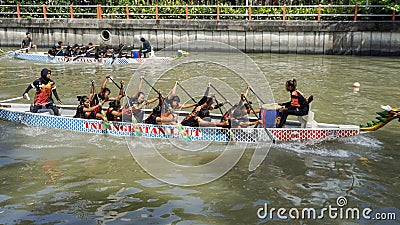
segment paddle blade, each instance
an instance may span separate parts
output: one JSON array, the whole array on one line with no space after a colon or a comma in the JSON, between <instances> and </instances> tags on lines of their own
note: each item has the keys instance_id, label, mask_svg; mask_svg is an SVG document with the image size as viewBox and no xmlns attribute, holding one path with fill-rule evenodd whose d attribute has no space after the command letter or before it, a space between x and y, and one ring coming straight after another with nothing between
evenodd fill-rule
<instances>
[{"instance_id":1,"label":"paddle blade","mask_svg":"<svg viewBox=\"0 0 400 225\"><path fill-rule=\"evenodd\" d=\"M178 129L183 138L183 140L186 142L184 143L188 143L192 141L189 135L186 133L182 124L178 123L177 126Z\"/></svg>"},{"instance_id":2,"label":"paddle blade","mask_svg":"<svg viewBox=\"0 0 400 225\"><path fill-rule=\"evenodd\" d=\"M137 121L134 115L133 116L133 113L131 118L133 125L134 123L134 127L135 135L138 136L142 136L142 134L138 126Z\"/></svg>"},{"instance_id":3,"label":"paddle blade","mask_svg":"<svg viewBox=\"0 0 400 225\"><path fill-rule=\"evenodd\" d=\"M101 109L102 120L103 118L105 128L108 129L110 129L110 125L107 119L107 117L104 111L102 110Z\"/></svg>"}]
</instances>

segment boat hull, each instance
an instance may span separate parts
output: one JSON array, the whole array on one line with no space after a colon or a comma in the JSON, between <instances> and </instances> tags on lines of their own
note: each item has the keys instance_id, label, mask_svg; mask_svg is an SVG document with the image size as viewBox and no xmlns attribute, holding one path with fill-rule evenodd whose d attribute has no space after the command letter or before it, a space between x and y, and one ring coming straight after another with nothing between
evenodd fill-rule
<instances>
[{"instance_id":1,"label":"boat hull","mask_svg":"<svg viewBox=\"0 0 400 225\"><path fill-rule=\"evenodd\" d=\"M143 124L139 123L136 127L133 123L125 122L110 122L110 128L106 129L102 121L98 120L94 120L80 119L71 117L72 111L69 112L69 116L54 116L46 114L33 113L27 112L30 105L22 104L0 104L0 118L10 121L30 125L89 133L106 134L121 136L137 136L135 129L140 129L140 137L169 139L170 138L183 139L184 137L176 125L161 125ZM267 132L270 132L276 141L319 141L330 140L358 135L360 130L358 126L326 124L326 127L320 128L241 128L230 129L213 127L184 127L184 132L187 133L192 141L200 141L227 142L231 141L247 143L251 143L268 142L272 141Z\"/></svg>"},{"instance_id":2,"label":"boat hull","mask_svg":"<svg viewBox=\"0 0 400 225\"><path fill-rule=\"evenodd\" d=\"M12 52L8 52L8 56L19 59L36 61L50 63L62 63L85 64L106 64L104 65L111 64L140 64L146 61L151 60L156 60L168 62L173 58L167 57L163 57L141 58L100 58L96 59L91 57L70 57L58 56L50 57L46 54L24 53Z\"/></svg>"}]
</instances>

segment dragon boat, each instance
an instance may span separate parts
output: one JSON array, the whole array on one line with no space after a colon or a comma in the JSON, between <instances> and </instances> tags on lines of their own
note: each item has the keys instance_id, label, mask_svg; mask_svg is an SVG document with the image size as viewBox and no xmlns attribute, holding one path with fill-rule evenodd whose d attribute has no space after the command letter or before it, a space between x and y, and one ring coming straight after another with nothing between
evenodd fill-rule
<instances>
[{"instance_id":1,"label":"dragon boat","mask_svg":"<svg viewBox=\"0 0 400 225\"><path fill-rule=\"evenodd\" d=\"M50 57L46 52L30 53L26 53L19 51L11 51L7 52L8 56L13 58L25 60L29 60L42 62L49 63L64 63L87 64L98 64L102 65L123 64L140 64L149 61L155 60L164 62L168 62L179 58L183 56L188 54L187 52L182 50L178 50L175 56L171 57L164 57L152 56L148 58L132 57L113 57L111 56L99 58L80 56L71 57L63 56L56 56Z\"/></svg>"},{"instance_id":2,"label":"dragon boat","mask_svg":"<svg viewBox=\"0 0 400 225\"><path fill-rule=\"evenodd\" d=\"M60 111L63 116L54 116L47 113L33 113L29 112L30 104L4 103L0 103L0 119L33 126L38 126L89 133L106 134L120 136L139 136L147 138L158 138L167 139L171 138L194 141L230 142L255 143L276 141L281 142L300 141L311 142L315 142L338 139L357 135L367 130L356 125L343 125L322 123L318 123L314 121L308 121L305 127L298 121L292 120L288 120L284 128L230 128L232 129L213 127L189 127L178 125L156 125L140 123L124 122L110 122L106 125L103 121L74 118L76 106L70 105L64 105L60 106ZM178 114L181 118L189 113L184 111L179 111ZM220 118L220 115L212 114L213 119Z\"/></svg>"}]
</instances>

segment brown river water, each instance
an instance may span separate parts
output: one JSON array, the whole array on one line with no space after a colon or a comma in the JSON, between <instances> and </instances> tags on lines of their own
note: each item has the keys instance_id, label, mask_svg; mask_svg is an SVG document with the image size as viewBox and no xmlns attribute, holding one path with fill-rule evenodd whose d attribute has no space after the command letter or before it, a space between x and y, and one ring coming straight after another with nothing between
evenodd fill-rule
<instances>
[{"instance_id":1,"label":"brown river water","mask_svg":"<svg viewBox=\"0 0 400 225\"><path fill-rule=\"evenodd\" d=\"M248 170L254 147L249 145L236 165L219 178L201 185L183 186L163 182L147 172L146 165L139 164L131 154L131 149L146 149L160 144L163 156L180 164L192 166L206 163L219 156L219 149L227 146L213 143L200 153L175 150L177 145L145 139L125 139L121 137L82 133L39 127L33 127L0 120L0 224L233 224L398 224L400 217L400 152L400 123L396 120L377 131L348 138L317 143L279 143L272 145L267 157L255 171ZM382 105L400 106L399 78L400 58L305 55L248 54L262 72L263 78L249 77L254 85L260 85L258 93L266 97L271 91L275 102L288 101L289 95L283 87L286 80L296 77L300 90L307 95L313 94L315 99L312 105L316 120L320 122L358 125L373 120ZM89 94L90 80L94 79L98 87L109 72L116 81L133 82L135 70L131 65L73 65L49 64L11 59L3 55L0 59L0 100L21 96L28 84L40 76L40 70L45 67L50 68L60 96L64 104L76 105L76 95ZM187 85L188 93L203 91L208 80L217 77L235 89L245 87L242 80L236 78L231 70L223 70L205 62L200 62L180 70L171 70L162 78L157 87L167 93L175 80L187 80L194 73L207 77L201 80L203 86ZM330 207L337 207L336 213L352 208L360 211L360 219L349 218L343 213L338 215L325 213L322 218L301 218L301 211L305 208L314 208L317 212ZM371 209L370 218L362 217L362 209ZM355 81L361 84L359 92L354 92L352 86ZM179 178L179 171L166 171L170 176ZM275 208L272 216L262 217L264 212ZM118 90L111 82L108 86L114 95ZM296 210L300 212L299 218L281 218L295 214ZM280 207L285 211L279 219L277 211ZM184 93L180 93L181 99L190 100ZM267 80L270 88L263 88ZM192 148L204 148L201 144ZM24 99L18 103L28 103Z\"/></svg>"}]
</instances>

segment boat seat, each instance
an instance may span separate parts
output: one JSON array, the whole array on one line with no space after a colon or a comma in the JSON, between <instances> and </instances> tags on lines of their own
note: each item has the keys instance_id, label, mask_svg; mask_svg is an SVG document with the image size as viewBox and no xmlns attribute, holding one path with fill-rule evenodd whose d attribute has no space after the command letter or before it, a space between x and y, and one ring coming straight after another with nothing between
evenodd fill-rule
<instances>
[{"instance_id":1,"label":"boat seat","mask_svg":"<svg viewBox=\"0 0 400 225\"><path fill-rule=\"evenodd\" d=\"M318 126L317 122L314 119L314 112L311 111L311 107L312 103L310 103L309 108L308 114L303 116L298 116L298 119L301 125L301 128L317 128Z\"/></svg>"},{"instance_id":2,"label":"boat seat","mask_svg":"<svg viewBox=\"0 0 400 225\"><path fill-rule=\"evenodd\" d=\"M155 54L153 50L151 50L149 54L149 57L155 57Z\"/></svg>"},{"instance_id":3,"label":"boat seat","mask_svg":"<svg viewBox=\"0 0 400 225\"><path fill-rule=\"evenodd\" d=\"M141 53L143 54L143 58L150 58L155 56L155 54L153 50L152 50L149 52Z\"/></svg>"}]
</instances>

